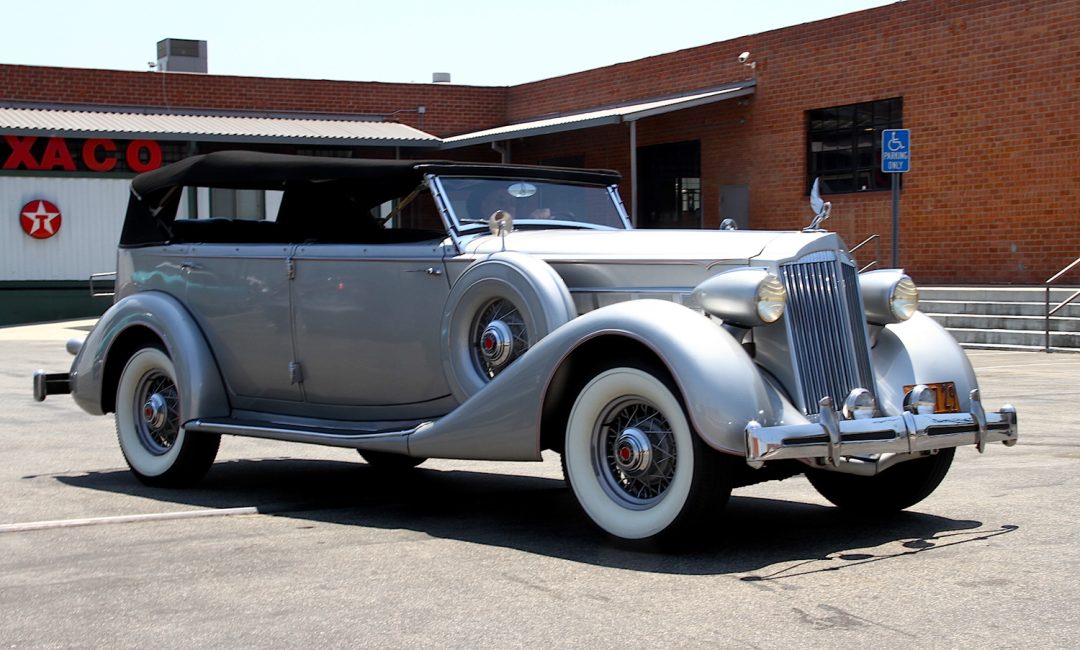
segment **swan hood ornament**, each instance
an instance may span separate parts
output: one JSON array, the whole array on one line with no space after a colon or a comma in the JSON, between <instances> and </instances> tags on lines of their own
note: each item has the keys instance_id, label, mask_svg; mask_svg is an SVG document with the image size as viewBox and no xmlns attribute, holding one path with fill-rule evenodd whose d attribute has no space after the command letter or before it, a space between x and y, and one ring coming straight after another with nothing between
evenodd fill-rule
<instances>
[{"instance_id":1,"label":"swan hood ornament","mask_svg":"<svg viewBox=\"0 0 1080 650\"><path fill-rule=\"evenodd\" d=\"M820 195L819 186L819 179L815 179L814 183L811 190L810 199L811 208L814 212L815 216L809 225L803 229L803 232L813 232L822 230L819 225L830 217L831 202L823 201Z\"/></svg>"}]
</instances>

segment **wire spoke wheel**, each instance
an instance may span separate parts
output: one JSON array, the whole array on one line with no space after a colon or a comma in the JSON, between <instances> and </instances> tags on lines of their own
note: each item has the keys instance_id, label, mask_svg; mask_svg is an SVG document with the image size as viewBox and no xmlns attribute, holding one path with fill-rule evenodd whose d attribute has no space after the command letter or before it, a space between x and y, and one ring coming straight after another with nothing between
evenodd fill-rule
<instances>
[{"instance_id":1,"label":"wire spoke wheel","mask_svg":"<svg viewBox=\"0 0 1080 650\"><path fill-rule=\"evenodd\" d=\"M219 447L220 436L208 434L188 435L184 428L182 391L174 362L164 350L154 345L137 349L130 357L121 373L116 392L116 429L121 450L133 473L141 482L154 486L175 487L191 485L203 477L211 467Z\"/></svg>"},{"instance_id":2,"label":"wire spoke wheel","mask_svg":"<svg viewBox=\"0 0 1080 650\"><path fill-rule=\"evenodd\" d=\"M599 420L594 435L594 461L596 469L611 497L634 509L647 507L660 499L673 480L677 465L677 448L671 426L661 412L649 402L635 398L627 398L611 404Z\"/></svg>"},{"instance_id":3,"label":"wire spoke wheel","mask_svg":"<svg viewBox=\"0 0 1080 650\"><path fill-rule=\"evenodd\" d=\"M684 408L666 373L646 364L611 367L596 374L580 388L568 418L563 453L566 477L582 510L604 533L626 540L677 541L694 537L710 520L710 514L725 503L730 492L730 478L719 455L702 442L690 423Z\"/></svg>"},{"instance_id":4,"label":"wire spoke wheel","mask_svg":"<svg viewBox=\"0 0 1080 650\"><path fill-rule=\"evenodd\" d=\"M160 371L154 370L143 376L136 389L135 398L130 405L135 411L133 419L137 428L140 440L149 452L155 455L161 455L167 453L177 441L180 425L178 397L177 389L171 378Z\"/></svg>"}]
</instances>

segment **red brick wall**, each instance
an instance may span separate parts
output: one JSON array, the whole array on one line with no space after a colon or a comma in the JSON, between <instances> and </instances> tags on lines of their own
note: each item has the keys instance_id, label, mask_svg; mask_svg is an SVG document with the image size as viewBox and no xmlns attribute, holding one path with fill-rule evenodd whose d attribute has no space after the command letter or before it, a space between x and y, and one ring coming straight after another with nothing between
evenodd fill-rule
<instances>
[{"instance_id":1,"label":"red brick wall","mask_svg":"<svg viewBox=\"0 0 1080 650\"><path fill-rule=\"evenodd\" d=\"M698 138L701 142L705 227L717 226L720 185L749 184L751 225L757 228L799 228L811 218L806 195L806 114L808 110L903 96L904 127L912 129L912 171L905 176L901 208L901 263L921 282L1038 283L1080 255L1080 8L1077 0L911 0L867 11L508 88L345 82L107 71L0 65L0 100L356 114L397 114L397 119L443 137L552 114L677 93L756 77L754 96L645 119L638 123L639 146ZM582 154L588 166L615 168L630 177L629 128L626 124L509 142L515 163ZM825 224L853 244L872 234L881 234L881 263L888 264L891 227L890 192L832 194L833 218ZM487 145L443 152L443 158L498 160ZM757 66L753 72L735 61L741 51L749 51ZM629 205L631 187L624 180L622 194ZM413 109L428 106L422 124Z\"/></svg>"},{"instance_id":2,"label":"red brick wall","mask_svg":"<svg viewBox=\"0 0 1080 650\"><path fill-rule=\"evenodd\" d=\"M123 106L132 106L249 111L276 111L301 113L372 114L384 115L439 136L490 128L504 123L506 88L424 84L400 84L223 76L176 73L160 73L6 65L0 65L0 99L11 101ZM427 108L422 117L414 110L422 104Z\"/></svg>"},{"instance_id":3,"label":"red brick wall","mask_svg":"<svg viewBox=\"0 0 1080 650\"><path fill-rule=\"evenodd\" d=\"M797 228L809 221L805 183L806 114L808 110L900 96L904 99L904 127L912 129L912 171L905 176L901 202L901 264L923 282L1041 282L1080 254L1080 118L1080 5L1074 0L915 0L890 6L510 88L507 114L511 121L717 85L745 78L751 72L735 60L741 51L751 51L757 84L749 109L740 111L735 100L640 121L639 145L701 138L705 226L718 223L719 185L749 183L751 223L755 228ZM833 217L827 224L853 244L874 233L881 234L882 262L887 264L891 245L891 199L888 191L832 195ZM578 142L594 136L588 132L577 135ZM628 138L614 146L628 147Z\"/></svg>"}]
</instances>

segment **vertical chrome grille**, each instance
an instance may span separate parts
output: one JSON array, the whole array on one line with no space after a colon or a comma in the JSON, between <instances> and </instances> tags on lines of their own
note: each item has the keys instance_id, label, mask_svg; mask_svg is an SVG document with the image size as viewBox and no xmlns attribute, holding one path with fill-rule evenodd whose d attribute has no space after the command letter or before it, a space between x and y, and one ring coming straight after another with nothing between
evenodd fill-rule
<instances>
[{"instance_id":1,"label":"vertical chrome grille","mask_svg":"<svg viewBox=\"0 0 1080 650\"><path fill-rule=\"evenodd\" d=\"M833 253L818 253L802 258L799 262L781 266L788 299L785 315L791 348L801 395L801 408L808 414L819 413L818 401L825 396L832 397L835 404L840 405L854 387L862 387L874 392L873 374L870 363L866 330L855 268L838 260Z\"/></svg>"}]
</instances>

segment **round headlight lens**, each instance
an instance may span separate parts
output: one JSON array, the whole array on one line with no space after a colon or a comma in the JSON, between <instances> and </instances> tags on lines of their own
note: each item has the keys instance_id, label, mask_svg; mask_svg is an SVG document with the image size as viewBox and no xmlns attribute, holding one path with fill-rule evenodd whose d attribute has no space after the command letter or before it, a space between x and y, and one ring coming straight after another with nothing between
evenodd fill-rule
<instances>
[{"instance_id":1,"label":"round headlight lens","mask_svg":"<svg viewBox=\"0 0 1080 650\"><path fill-rule=\"evenodd\" d=\"M892 313L899 321L904 321L912 317L918 309L918 289L912 280L905 276L894 286L889 302Z\"/></svg>"},{"instance_id":2,"label":"round headlight lens","mask_svg":"<svg viewBox=\"0 0 1080 650\"><path fill-rule=\"evenodd\" d=\"M758 286L756 294L757 310L758 315L762 322L766 324L775 322L783 315L786 301L786 289L775 275L768 275Z\"/></svg>"}]
</instances>

